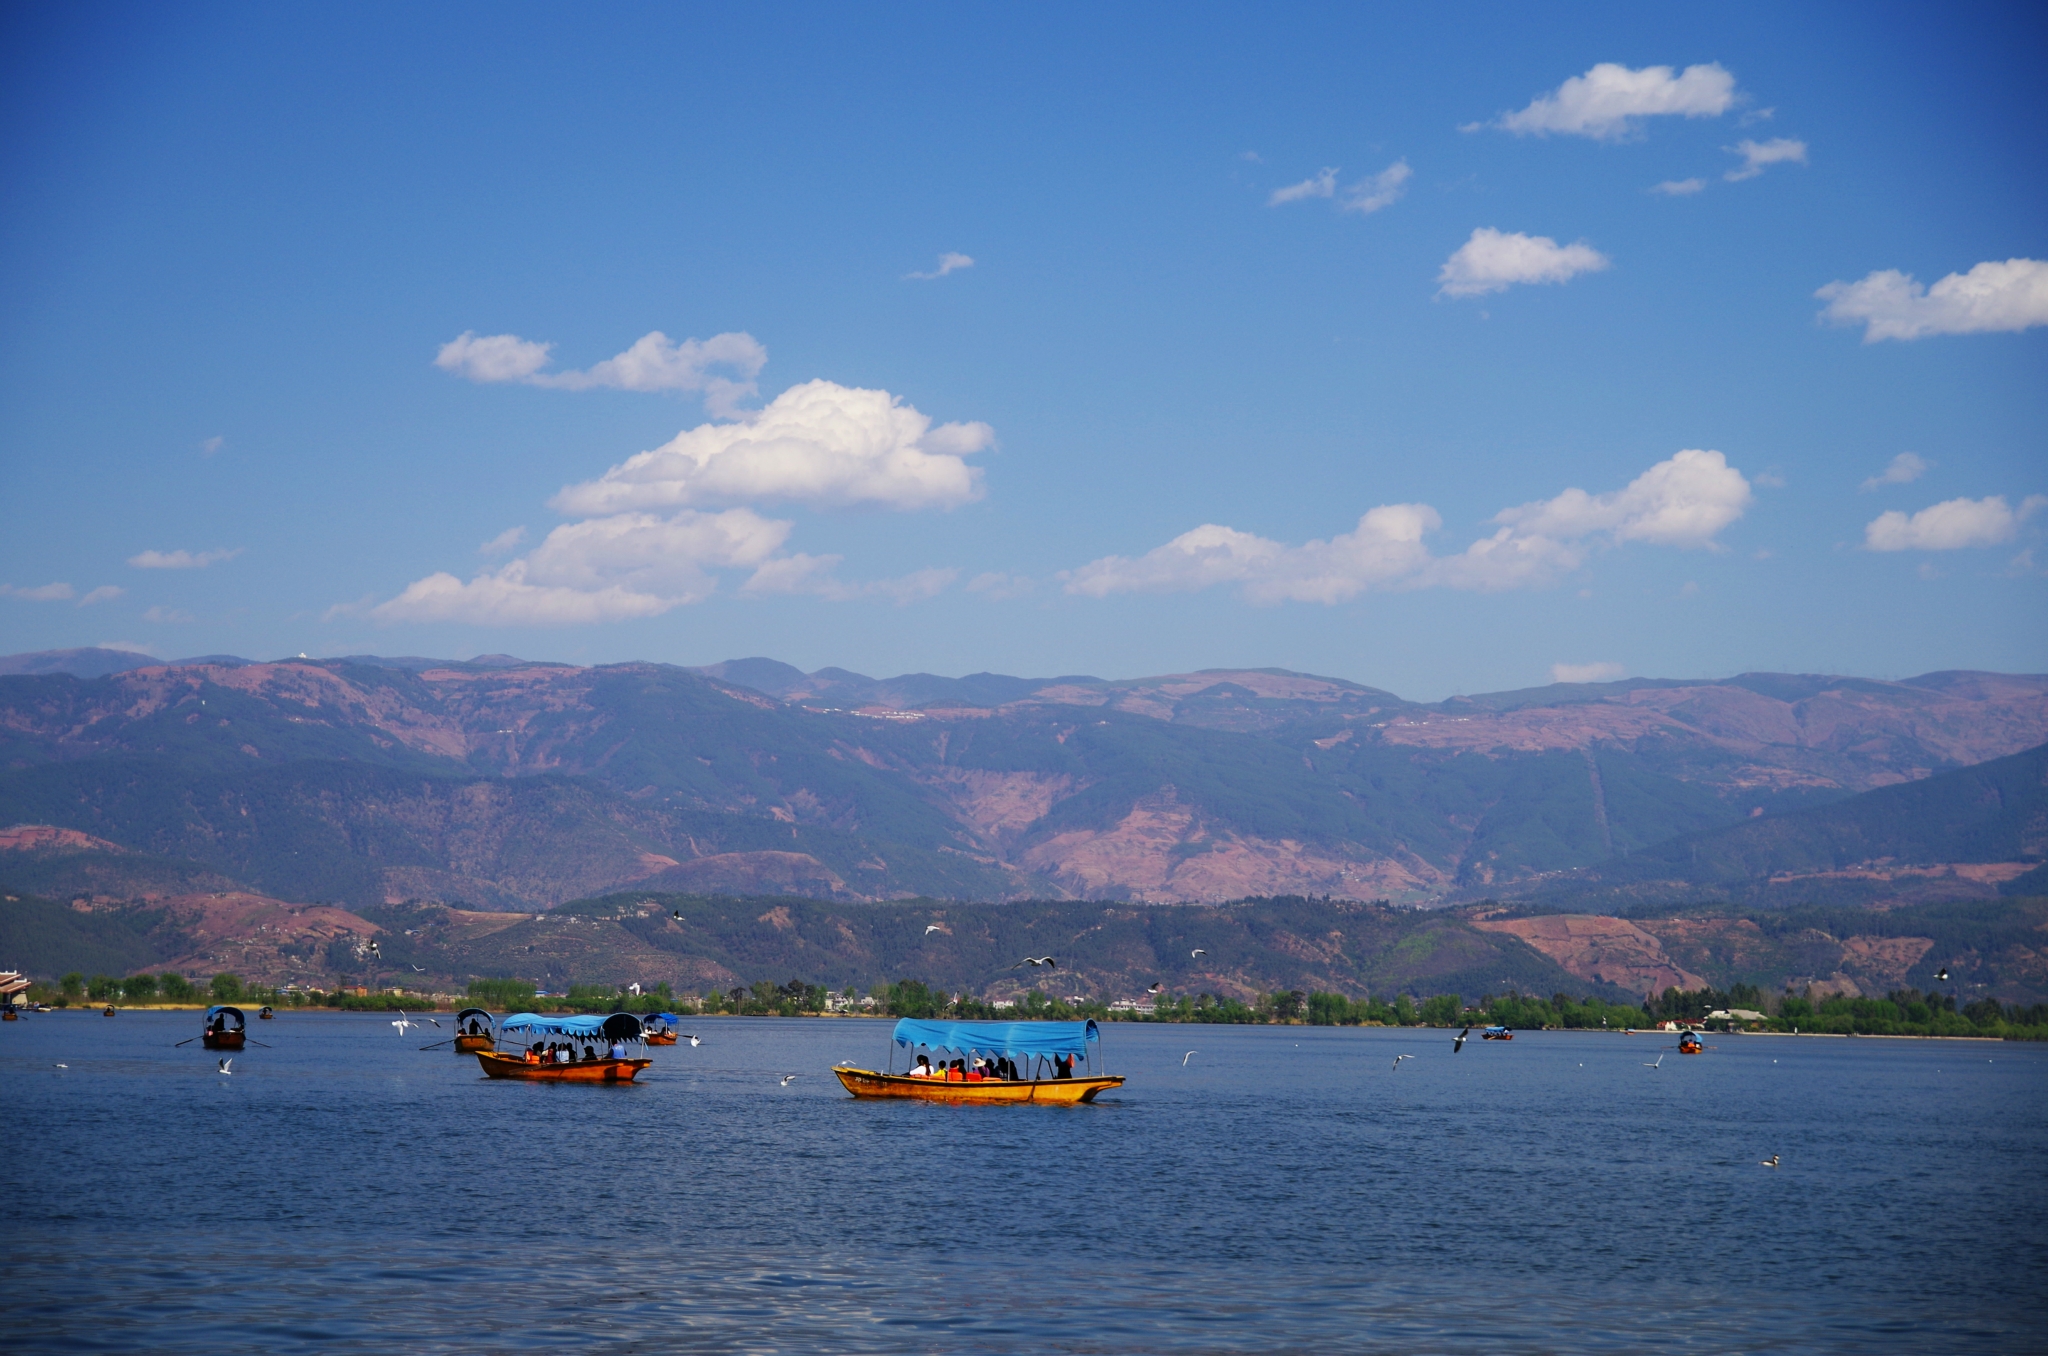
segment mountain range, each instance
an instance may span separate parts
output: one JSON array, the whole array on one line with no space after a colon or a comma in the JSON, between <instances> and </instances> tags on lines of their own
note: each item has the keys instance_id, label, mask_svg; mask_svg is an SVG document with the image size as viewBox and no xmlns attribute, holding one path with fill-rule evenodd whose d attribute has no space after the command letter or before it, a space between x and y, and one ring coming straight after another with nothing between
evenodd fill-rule
<instances>
[{"instance_id":1,"label":"mountain range","mask_svg":"<svg viewBox=\"0 0 2048 1356\"><path fill-rule=\"evenodd\" d=\"M531 912L625 888L688 895L777 894L846 902L919 896L960 900L1220 901L1265 894L1431 903L1595 889L1640 902L1662 891L1755 889L1799 877L1837 888L1988 897L2040 865L2039 770L1951 778L2048 741L2048 677L1946 671L1900 681L1754 673L1719 681L1629 680L1414 702L1359 684L1278 670L1222 670L1130 680L909 675L886 679L747 658L696 670L647 663L581 667L488 656L468 661L375 657L257 662L217 655L168 664L118 651L86 650L0 658L0 822L24 827L0 853L9 882L61 898L161 898L227 889L360 908L426 900L467 910ZM1858 810L1860 830L1812 845L1827 807L1860 805L1885 788L1931 796L1954 811ZM2008 824L1978 831L1970 806L2003 796Z\"/></svg>"}]
</instances>

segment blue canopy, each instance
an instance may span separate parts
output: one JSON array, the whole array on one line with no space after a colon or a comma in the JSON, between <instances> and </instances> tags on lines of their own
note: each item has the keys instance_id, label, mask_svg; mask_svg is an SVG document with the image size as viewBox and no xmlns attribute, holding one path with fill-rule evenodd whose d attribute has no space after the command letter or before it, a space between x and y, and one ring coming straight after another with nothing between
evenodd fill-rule
<instances>
[{"instance_id":1,"label":"blue canopy","mask_svg":"<svg viewBox=\"0 0 2048 1356\"><path fill-rule=\"evenodd\" d=\"M893 1041L905 1047L914 1045L1015 1056L1086 1055L1086 1042L1101 1040L1094 1020L1075 1022L1029 1021L1007 1022L953 1022L910 1019L900 1019L893 1032Z\"/></svg>"},{"instance_id":2,"label":"blue canopy","mask_svg":"<svg viewBox=\"0 0 2048 1356\"><path fill-rule=\"evenodd\" d=\"M592 1040L602 1038L639 1039L642 1033L639 1019L630 1014L616 1013L606 1016L591 1015L543 1016L531 1013L521 1013L508 1016L497 1024L501 1035L525 1034L566 1036L570 1038Z\"/></svg>"}]
</instances>

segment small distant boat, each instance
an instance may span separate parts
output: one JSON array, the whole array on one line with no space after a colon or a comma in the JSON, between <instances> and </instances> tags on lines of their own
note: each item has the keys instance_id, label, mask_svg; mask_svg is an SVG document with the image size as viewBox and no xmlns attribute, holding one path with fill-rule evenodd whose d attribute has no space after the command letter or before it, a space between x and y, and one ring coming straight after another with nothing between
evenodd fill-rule
<instances>
[{"instance_id":1,"label":"small distant boat","mask_svg":"<svg viewBox=\"0 0 2048 1356\"><path fill-rule=\"evenodd\" d=\"M105 1006L102 1013L103 1017L113 1017L117 1015L115 1007L110 1003Z\"/></svg>"},{"instance_id":2,"label":"small distant boat","mask_svg":"<svg viewBox=\"0 0 2048 1356\"><path fill-rule=\"evenodd\" d=\"M206 1010L202 1035L203 1047L208 1049L241 1050L246 1046L246 1017L238 1007L217 1005Z\"/></svg>"},{"instance_id":3,"label":"small distant boat","mask_svg":"<svg viewBox=\"0 0 2048 1356\"><path fill-rule=\"evenodd\" d=\"M672 1046L677 1044L678 1034L675 1024L677 1020L676 1013L658 1013L644 1020L643 1041L647 1046Z\"/></svg>"},{"instance_id":4,"label":"small distant boat","mask_svg":"<svg viewBox=\"0 0 2048 1356\"><path fill-rule=\"evenodd\" d=\"M1100 1092L1122 1086L1125 1077L1085 1069L1099 1061L1100 1030L1094 1021L945 1022L901 1019L892 1033L890 1068L885 1072L835 1065L832 1071L849 1093L860 1099L898 1098L953 1103L1036 1103L1069 1104L1092 1102ZM918 1066L920 1072L895 1073L892 1060L897 1047L920 1046L942 1053L938 1064ZM1002 1078L993 1071L1003 1066L1020 1075ZM949 1061L943 1055L949 1050L956 1056Z\"/></svg>"},{"instance_id":5,"label":"small distant boat","mask_svg":"<svg viewBox=\"0 0 2048 1356\"><path fill-rule=\"evenodd\" d=\"M616 1013L603 1017L588 1015L549 1017L524 1013L509 1016L497 1025L498 1041L511 1037L533 1041L524 1051L481 1050L475 1053L483 1072L490 1078L548 1082L613 1083L630 1082L654 1061L646 1057L623 1057L610 1053L613 1046L642 1041L642 1022L632 1014Z\"/></svg>"},{"instance_id":6,"label":"small distant boat","mask_svg":"<svg viewBox=\"0 0 2048 1356\"><path fill-rule=\"evenodd\" d=\"M257 1016L261 1020L274 1020L275 1015L272 1007L267 1005L259 1009Z\"/></svg>"},{"instance_id":7,"label":"small distant boat","mask_svg":"<svg viewBox=\"0 0 2048 1356\"><path fill-rule=\"evenodd\" d=\"M11 1003L0 1007L0 1020L9 1021L20 1021L20 1016L15 1006Z\"/></svg>"},{"instance_id":8,"label":"small distant boat","mask_svg":"<svg viewBox=\"0 0 2048 1356\"><path fill-rule=\"evenodd\" d=\"M1677 1049L1683 1055L1693 1055L1703 1052L1704 1046L1697 1034L1687 1030L1681 1037Z\"/></svg>"},{"instance_id":9,"label":"small distant boat","mask_svg":"<svg viewBox=\"0 0 2048 1356\"><path fill-rule=\"evenodd\" d=\"M1482 1032L1482 1039L1490 1041L1511 1041L1513 1037L1512 1029L1504 1026L1497 1025L1488 1027Z\"/></svg>"},{"instance_id":10,"label":"small distant boat","mask_svg":"<svg viewBox=\"0 0 2048 1356\"><path fill-rule=\"evenodd\" d=\"M481 1008L471 1007L456 1013L455 1024L457 1033L452 1042L455 1053L459 1055L472 1054L492 1050L494 1046L495 1030L494 1021L489 1012Z\"/></svg>"}]
</instances>

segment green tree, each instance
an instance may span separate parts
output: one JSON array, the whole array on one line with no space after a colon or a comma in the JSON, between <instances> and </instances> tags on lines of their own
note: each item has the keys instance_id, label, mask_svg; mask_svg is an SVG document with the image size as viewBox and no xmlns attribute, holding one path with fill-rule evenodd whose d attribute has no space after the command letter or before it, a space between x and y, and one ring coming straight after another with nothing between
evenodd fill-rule
<instances>
[{"instance_id":1,"label":"green tree","mask_svg":"<svg viewBox=\"0 0 2048 1356\"><path fill-rule=\"evenodd\" d=\"M70 972L61 977L59 984L64 999L68 1002L78 1001L84 994L85 978L81 972Z\"/></svg>"},{"instance_id":2,"label":"green tree","mask_svg":"<svg viewBox=\"0 0 2048 1356\"><path fill-rule=\"evenodd\" d=\"M146 973L132 976L124 981L122 987L126 1000L131 1003L148 1002L157 996L158 982L155 976Z\"/></svg>"},{"instance_id":3,"label":"green tree","mask_svg":"<svg viewBox=\"0 0 2048 1356\"><path fill-rule=\"evenodd\" d=\"M193 999L195 991L190 982L181 974L166 972L158 977L158 991L168 1002L187 1002Z\"/></svg>"},{"instance_id":4,"label":"green tree","mask_svg":"<svg viewBox=\"0 0 2048 1356\"><path fill-rule=\"evenodd\" d=\"M1425 1000L1419 1010L1419 1019L1424 1024L1436 1026L1450 1026L1460 1024L1463 1008L1461 996L1453 994L1440 994Z\"/></svg>"},{"instance_id":5,"label":"green tree","mask_svg":"<svg viewBox=\"0 0 2048 1356\"><path fill-rule=\"evenodd\" d=\"M234 1004L242 997L242 983L239 977L229 971L215 974L211 981L210 990L215 1002L221 1004Z\"/></svg>"},{"instance_id":6,"label":"green tree","mask_svg":"<svg viewBox=\"0 0 2048 1356\"><path fill-rule=\"evenodd\" d=\"M1394 1018L1399 1025L1410 1026L1417 1024L1417 1013L1408 995L1402 994L1397 996L1393 1004Z\"/></svg>"},{"instance_id":7,"label":"green tree","mask_svg":"<svg viewBox=\"0 0 2048 1356\"><path fill-rule=\"evenodd\" d=\"M88 985L88 995L96 1001L106 1001L119 997L121 993L121 982L112 976L104 975L94 975Z\"/></svg>"},{"instance_id":8,"label":"green tree","mask_svg":"<svg viewBox=\"0 0 2048 1356\"><path fill-rule=\"evenodd\" d=\"M536 985L531 981L509 978L484 978L470 981L467 987L467 995L472 1002L487 1008L511 1012L530 1010L537 996Z\"/></svg>"}]
</instances>

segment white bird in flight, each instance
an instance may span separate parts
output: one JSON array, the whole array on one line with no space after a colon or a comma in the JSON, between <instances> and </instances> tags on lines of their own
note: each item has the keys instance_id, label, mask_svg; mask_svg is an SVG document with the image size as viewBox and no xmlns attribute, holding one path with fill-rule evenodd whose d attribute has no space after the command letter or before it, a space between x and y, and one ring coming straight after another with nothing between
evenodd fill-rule
<instances>
[{"instance_id":1,"label":"white bird in flight","mask_svg":"<svg viewBox=\"0 0 2048 1356\"><path fill-rule=\"evenodd\" d=\"M59 1062L60 1063L55 1063L54 1067L58 1069L68 1069L68 1064Z\"/></svg>"},{"instance_id":2,"label":"white bird in flight","mask_svg":"<svg viewBox=\"0 0 2048 1356\"><path fill-rule=\"evenodd\" d=\"M400 1018L390 1023L402 1037L409 1028L420 1024L410 1020L401 1009Z\"/></svg>"},{"instance_id":3,"label":"white bird in flight","mask_svg":"<svg viewBox=\"0 0 2048 1356\"><path fill-rule=\"evenodd\" d=\"M227 1075L231 1076L233 1072L231 1067L232 1061L232 1057L224 1057L217 1060L217 1072L222 1075Z\"/></svg>"},{"instance_id":4,"label":"white bird in flight","mask_svg":"<svg viewBox=\"0 0 2048 1356\"><path fill-rule=\"evenodd\" d=\"M1197 957L1207 954L1206 949L1197 948L1190 951L1191 959Z\"/></svg>"},{"instance_id":5,"label":"white bird in flight","mask_svg":"<svg viewBox=\"0 0 2048 1356\"><path fill-rule=\"evenodd\" d=\"M1399 1064L1404 1060L1414 1058L1413 1054L1397 1054L1394 1059L1393 1069L1398 1070Z\"/></svg>"},{"instance_id":6,"label":"white bird in flight","mask_svg":"<svg viewBox=\"0 0 2048 1356\"><path fill-rule=\"evenodd\" d=\"M1643 1067L1658 1069L1661 1065L1662 1054L1660 1053L1656 1061L1651 1063L1644 1063Z\"/></svg>"},{"instance_id":7,"label":"white bird in flight","mask_svg":"<svg viewBox=\"0 0 2048 1356\"><path fill-rule=\"evenodd\" d=\"M1186 1067L1193 1054L1198 1052L1191 1050L1184 1055L1183 1062L1183 1067Z\"/></svg>"},{"instance_id":8,"label":"white bird in flight","mask_svg":"<svg viewBox=\"0 0 2048 1356\"><path fill-rule=\"evenodd\" d=\"M1057 963L1055 958L1049 955L1042 957L1025 957L1010 968L1020 968L1027 964L1033 967L1045 966L1057 970Z\"/></svg>"},{"instance_id":9,"label":"white bird in flight","mask_svg":"<svg viewBox=\"0 0 2048 1356\"><path fill-rule=\"evenodd\" d=\"M692 1047L696 1047L700 1046L702 1042L698 1036L692 1034L687 1036L688 1041Z\"/></svg>"},{"instance_id":10,"label":"white bird in flight","mask_svg":"<svg viewBox=\"0 0 2048 1356\"><path fill-rule=\"evenodd\" d=\"M417 973L424 973L424 967L420 967L414 964L412 967Z\"/></svg>"},{"instance_id":11,"label":"white bird in flight","mask_svg":"<svg viewBox=\"0 0 2048 1356\"><path fill-rule=\"evenodd\" d=\"M927 926L924 931L924 935L928 936L933 932L942 930L941 925L934 923Z\"/></svg>"},{"instance_id":12,"label":"white bird in flight","mask_svg":"<svg viewBox=\"0 0 2048 1356\"><path fill-rule=\"evenodd\" d=\"M785 1087L799 1075L793 1073L783 1076L779 1085Z\"/></svg>"}]
</instances>

